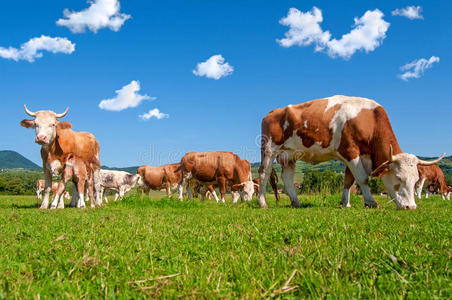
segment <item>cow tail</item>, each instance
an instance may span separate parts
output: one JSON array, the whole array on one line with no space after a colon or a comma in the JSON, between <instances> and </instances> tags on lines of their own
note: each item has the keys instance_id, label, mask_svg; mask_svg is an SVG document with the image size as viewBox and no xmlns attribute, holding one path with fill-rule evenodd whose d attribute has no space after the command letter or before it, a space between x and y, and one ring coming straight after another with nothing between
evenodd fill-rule
<instances>
[{"instance_id":1,"label":"cow tail","mask_svg":"<svg viewBox=\"0 0 452 300\"><path fill-rule=\"evenodd\" d=\"M279 196L277 186L278 181L278 177L276 173L276 172L272 166L272 169L270 177L270 183L273 190L275 196L276 204L279 205Z\"/></svg>"}]
</instances>

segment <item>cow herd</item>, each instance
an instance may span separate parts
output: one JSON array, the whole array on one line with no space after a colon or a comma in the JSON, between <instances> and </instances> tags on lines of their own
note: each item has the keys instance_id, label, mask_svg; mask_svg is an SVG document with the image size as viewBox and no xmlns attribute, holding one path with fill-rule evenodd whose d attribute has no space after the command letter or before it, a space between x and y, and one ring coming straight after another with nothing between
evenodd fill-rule
<instances>
[{"instance_id":1,"label":"cow herd","mask_svg":"<svg viewBox=\"0 0 452 300\"><path fill-rule=\"evenodd\" d=\"M41 210L49 207L49 195L52 190L54 199L50 208L64 208L65 189L67 181L72 180L74 184L71 206L85 207L85 201L89 196L91 207L101 206L104 198L107 203L105 190L112 190L116 192L115 201L137 185L147 192L152 189L165 189L169 197L175 189L181 201L185 191L189 199L199 192L203 201L206 194L212 195L217 202L225 202L226 191L232 192L234 204L240 198L244 201L250 201L257 190L259 206L267 209L266 197L267 183L271 184L277 200L279 199L276 184L278 178L273 167L275 158L282 168L281 177L293 207L300 207L294 184L295 163L299 160L314 164L334 159L341 160L346 166L343 193L341 199L342 206L350 208L350 189L355 181L363 194L365 206L378 207L367 184L370 176L380 176L388 193L399 209L416 209L415 196L420 198L424 185L439 191L443 199L450 198L452 188L448 186L440 168L435 165L446 155L431 161L424 161L412 154L404 153L398 143L386 112L383 107L373 100L338 95L272 110L262 121L261 160L258 178L252 178L251 163L230 152L191 152L184 155L180 162L161 166L141 166L136 175L120 171L100 170L99 143L91 133L73 131L70 123L57 120L64 117L68 111L58 114L48 110L32 112L24 105L25 112L35 119L21 121L21 126L35 129L35 142L40 145L45 181L37 184L37 194L40 199L43 191ZM59 183L52 183L52 176L61 176ZM215 193L215 188L219 189L220 197Z\"/></svg>"}]
</instances>

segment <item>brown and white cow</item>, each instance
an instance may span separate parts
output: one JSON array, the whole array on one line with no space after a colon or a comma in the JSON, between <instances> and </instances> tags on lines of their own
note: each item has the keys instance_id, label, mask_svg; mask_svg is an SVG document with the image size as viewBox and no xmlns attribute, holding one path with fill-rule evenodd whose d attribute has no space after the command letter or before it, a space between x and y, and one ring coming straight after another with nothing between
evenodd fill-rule
<instances>
[{"instance_id":1,"label":"brown and white cow","mask_svg":"<svg viewBox=\"0 0 452 300\"><path fill-rule=\"evenodd\" d=\"M345 181L341 204L345 207L350 207L350 199L349 188L356 179L364 198L365 205L369 207L377 207L368 186L368 176L381 176L389 194L394 200L398 208L405 209L417 209L414 197L414 187L419 177L417 169L417 165L432 165L441 160L444 155L431 162L424 161L411 154L403 153L394 134L386 110L375 101L363 98L336 95L328 98L319 99L296 105L291 105L271 111L262 121L261 165L259 170L261 183L259 203L262 208L266 208L266 186L270 176L273 162L275 157L282 167L282 179L294 207L301 207L294 188L293 180L295 169L295 161L300 160L314 164L338 158L346 164Z\"/></svg>"},{"instance_id":2,"label":"brown and white cow","mask_svg":"<svg viewBox=\"0 0 452 300\"><path fill-rule=\"evenodd\" d=\"M416 194L417 198L422 199L422 192L424 184L427 186L433 185L434 189L439 191L444 201L448 196L448 188L447 183L445 179L445 176L441 168L436 165L427 166L423 166L419 165L418 168L419 175L419 179L416 185Z\"/></svg>"},{"instance_id":3,"label":"brown and white cow","mask_svg":"<svg viewBox=\"0 0 452 300\"><path fill-rule=\"evenodd\" d=\"M179 190L179 199L183 201L183 189L186 188L189 181L193 181L205 186L219 186L221 197L221 201L225 202L226 187L231 185L231 189L237 190L244 201L250 201L254 193L254 183L252 182L251 165L248 160L243 160L237 155L231 152L226 152L219 151L215 152L192 152L185 154L181 161L182 179L182 189ZM212 193L217 202L220 202L216 193L213 189ZM189 192L187 197L192 198Z\"/></svg>"},{"instance_id":4,"label":"brown and white cow","mask_svg":"<svg viewBox=\"0 0 452 300\"><path fill-rule=\"evenodd\" d=\"M61 195L66 187L67 181L72 180L76 191L78 195L78 199L77 208L84 207L84 194L86 189L89 196L91 204L91 207L95 207L94 199L93 184L93 172L88 162L71 153L64 156L63 169L61 173L61 179L58 185L58 188L55 194L54 200L49 208L53 209L60 208L64 208L63 198Z\"/></svg>"},{"instance_id":5,"label":"brown and white cow","mask_svg":"<svg viewBox=\"0 0 452 300\"><path fill-rule=\"evenodd\" d=\"M36 185L36 194L38 199L42 199L42 192L44 191L45 185L45 180L37 180ZM58 188L58 182L52 182L52 184L51 191L54 196L55 194L55 193ZM65 199L69 199L70 197L69 193L66 190L63 194L63 198Z\"/></svg>"},{"instance_id":6,"label":"brown and white cow","mask_svg":"<svg viewBox=\"0 0 452 300\"><path fill-rule=\"evenodd\" d=\"M47 209L49 202L49 194L51 189L52 175L56 176L60 175L64 166L62 162L63 156L71 153L88 163L94 174L94 185L96 193L96 204L101 205L99 177L100 168L99 153L99 145L93 134L86 132L75 132L71 130L72 125L68 122L61 122L56 120L63 117L67 114L68 110L60 114L55 113L49 110L33 112L29 111L25 105L24 106L26 113L34 118L34 120L21 120L20 125L27 128L34 128L36 135L35 142L41 145L41 155L43 163L43 169L45 177L45 183L44 198L41 205L41 209ZM72 197L71 206L75 205L75 192ZM82 207L85 206L84 201Z\"/></svg>"},{"instance_id":7,"label":"brown and white cow","mask_svg":"<svg viewBox=\"0 0 452 300\"><path fill-rule=\"evenodd\" d=\"M167 193L167 197L171 197L171 189L180 189L179 183L181 182L182 174L180 168L180 163L175 163L173 164L169 164L156 167L144 165L138 168L137 172L141 177L139 184L147 194L151 190L160 190L161 188L165 188Z\"/></svg>"}]
</instances>

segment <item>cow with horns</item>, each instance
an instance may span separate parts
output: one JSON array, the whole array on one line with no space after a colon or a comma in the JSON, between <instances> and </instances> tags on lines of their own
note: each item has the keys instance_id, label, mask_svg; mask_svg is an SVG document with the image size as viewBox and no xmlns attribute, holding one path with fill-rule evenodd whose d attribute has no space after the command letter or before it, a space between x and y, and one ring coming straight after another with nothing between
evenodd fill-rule
<instances>
[{"instance_id":1,"label":"cow with horns","mask_svg":"<svg viewBox=\"0 0 452 300\"><path fill-rule=\"evenodd\" d=\"M40 209L47 209L49 204L49 194L51 190L52 180L52 176L57 176L61 175L65 163L64 159L68 154L72 154L88 164L90 168L93 172L94 186L96 194L96 204L101 205L100 184L99 175L100 171L99 150L99 145L93 134L86 132L75 132L71 129L72 125L68 122L57 120L67 115L68 107L63 113L59 114L49 110L33 112L28 110L24 104L25 112L30 116L35 118L32 120L21 120L20 125L26 128L34 128L36 136L34 141L41 146L41 154L45 179L44 197ZM80 193L81 201L78 201L78 207L86 207L83 198L83 193ZM74 187L73 197L71 202L71 206L75 206L76 192Z\"/></svg>"},{"instance_id":2,"label":"cow with horns","mask_svg":"<svg viewBox=\"0 0 452 300\"><path fill-rule=\"evenodd\" d=\"M365 205L369 207L377 207L368 185L368 176L377 176L381 177L390 196L399 209L417 209L414 197L415 191L415 185L419 178L417 165L433 165L442 159L444 155L433 161L424 161L411 154L402 152L391 126L388 116L384 108L375 101L363 98L336 95L332 97L315 100L296 105L291 105L271 111L262 121L262 132L259 205L263 208L267 208L266 199L266 189L275 159L281 164L282 170L281 176L293 207L301 206L296 194L293 181L295 169L295 161L300 160L314 164L334 159L338 159L344 162L346 166L343 193L341 203L344 207L350 207L350 195L349 190L356 179L364 198Z\"/></svg>"}]
</instances>

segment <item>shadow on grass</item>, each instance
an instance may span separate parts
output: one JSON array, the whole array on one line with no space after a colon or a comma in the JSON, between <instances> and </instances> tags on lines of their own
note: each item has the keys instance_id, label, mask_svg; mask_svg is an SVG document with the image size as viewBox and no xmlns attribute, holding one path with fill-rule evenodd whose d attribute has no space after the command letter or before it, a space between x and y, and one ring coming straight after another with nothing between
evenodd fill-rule
<instances>
[{"instance_id":1,"label":"shadow on grass","mask_svg":"<svg viewBox=\"0 0 452 300\"><path fill-rule=\"evenodd\" d=\"M20 204L12 203L10 207L12 208L21 209L36 209L40 207L40 204L36 203L30 204Z\"/></svg>"}]
</instances>

